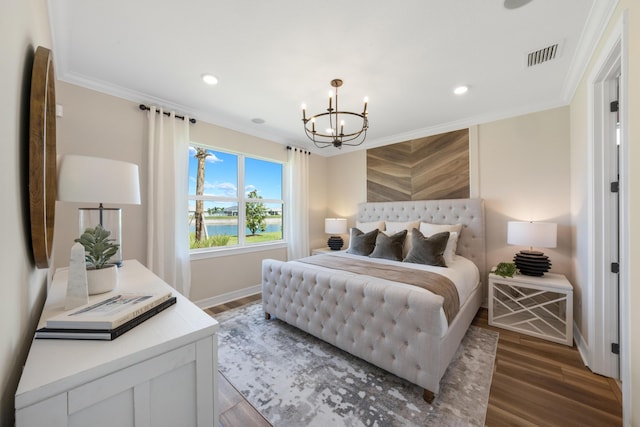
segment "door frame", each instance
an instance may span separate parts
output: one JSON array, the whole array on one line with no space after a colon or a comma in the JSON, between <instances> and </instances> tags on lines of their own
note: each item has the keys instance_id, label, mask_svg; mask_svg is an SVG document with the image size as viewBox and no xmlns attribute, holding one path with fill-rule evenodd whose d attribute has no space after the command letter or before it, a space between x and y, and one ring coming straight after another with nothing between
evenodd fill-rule
<instances>
[{"instance_id":1,"label":"door frame","mask_svg":"<svg viewBox=\"0 0 640 427\"><path fill-rule=\"evenodd\" d=\"M588 80L589 128L589 143L588 158L589 162L588 197L589 221L588 253L589 264L588 313L588 335L587 362L592 371L610 377L622 379L623 415L628 414L630 389L629 328L629 285L630 269L629 254L628 127L627 107L628 67L627 15L625 10L597 59ZM618 71L620 75L619 88L619 111L620 123L618 215L619 227L618 246L620 250L617 259L620 265L619 279L619 293L605 286L609 279L612 253L609 235L613 205L609 185L613 171L612 152L615 147L606 144L610 123L607 107L613 88L611 81ZM619 340L620 348L619 358L611 352L611 343ZM617 305L619 314L612 311Z\"/></svg>"}]
</instances>

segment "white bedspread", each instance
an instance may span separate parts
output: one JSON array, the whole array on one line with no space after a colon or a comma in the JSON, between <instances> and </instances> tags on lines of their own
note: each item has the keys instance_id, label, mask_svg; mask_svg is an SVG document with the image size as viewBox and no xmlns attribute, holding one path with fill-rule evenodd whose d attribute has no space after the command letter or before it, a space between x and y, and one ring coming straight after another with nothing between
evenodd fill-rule
<instances>
[{"instance_id":1,"label":"white bedspread","mask_svg":"<svg viewBox=\"0 0 640 427\"><path fill-rule=\"evenodd\" d=\"M394 265L417 270L429 271L443 275L450 279L454 284L458 291L460 302L460 306L462 307L472 292L479 284L479 271L475 264L471 261L459 255L446 267L439 267L421 264L406 263L384 259L367 257L359 255L350 254L345 251L336 251L328 253L329 255L357 259L365 259L368 261L383 264ZM372 277L372 280L387 282L390 286L409 287L415 290L426 292L431 292L416 286ZM292 262L305 266L304 268L328 271L335 271L334 269L305 263L297 262L294 259ZM447 333L448 325L444 312L441 308L440 315L442 328L440 332L441 337ZM356 276L360 276L359 274L343 271L339 274Z\"/></svg>"}]
</instances>

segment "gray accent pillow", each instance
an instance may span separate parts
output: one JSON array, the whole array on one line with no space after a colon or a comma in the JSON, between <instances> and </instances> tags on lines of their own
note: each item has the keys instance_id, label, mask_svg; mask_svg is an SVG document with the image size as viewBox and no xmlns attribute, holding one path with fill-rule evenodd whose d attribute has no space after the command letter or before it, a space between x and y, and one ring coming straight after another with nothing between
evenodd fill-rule
<instances>
[{"instance_id":1,"label":"gray accent pillow","mask_svg":"<svg viewBox=\"0 0 640 427\"><path fill-rule=\"evenodd\" d=\"M418 229L414 228L411 235L412 243L410 251L402 262L406 262L430 265L434 266L447 267L446 263L443 256L450 234L448 231L437 233L429 237L425 237Z\"/></svg>"},{"instance_id":2,"label":"gray accent pillow","mask_svg":"<svg viewBox=\"0 0 640 427\"><path fill-rule=\"evenodd\" d=\"M376 240L379 230L375 229L367 233L363 233L362 231L357 228L353 227L350 233L350 242L348 250L346 252L351 254L369 256L373 251L375 246Z\"/></svg>"},{"instance_id":3,"label":"gray accent pillow","mask_svg":"<svg viewBox=\"0 0 640 427\"><path fill-rule=\"evenodd\" d=\"M377 235L373 252L369 256L373 258L382 258L397 261L402 261L404 242L407 235L407 230L405 229L391 236L381 232Z\"/></svg>"}]
</instances>

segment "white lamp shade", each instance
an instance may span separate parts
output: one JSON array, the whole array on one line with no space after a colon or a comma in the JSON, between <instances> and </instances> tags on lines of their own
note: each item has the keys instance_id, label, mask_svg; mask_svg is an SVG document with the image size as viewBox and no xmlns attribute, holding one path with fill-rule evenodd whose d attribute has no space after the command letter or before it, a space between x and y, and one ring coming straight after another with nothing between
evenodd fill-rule
<instances>
[{"instance_id":1,"label":"white lamp shade","mask_svg":"<svg viewBox=\"0 0 640 427\"><path fill-rule=\"evenodd\" d=\"M69 202L128 204L140 204L140 191L138 165L132 163L108 159L77 155L64 155L61 160L58 169L58 200Z\"/></svg>"},{"instance_id":2,"label":"white lamp shade","mask_svg":"<svg viewBox=\"0 0 640 427\"><path fill-rule=\"evenodd\" d=\"M347 230L347 220L344 218L325 218L325 234L346 234Z\"/></svg>"},{"instance_id":3,"label":"white lamp shade","mask_svg":"<svg viewBox=\"0 0 640 427\"><path fill-rule=\"evenodd\" d=\"M539 222L528 222L508 221L508 244L541 248L555 248L557 245L557 224L553 223Z\"/></svg>"}]
</instances>

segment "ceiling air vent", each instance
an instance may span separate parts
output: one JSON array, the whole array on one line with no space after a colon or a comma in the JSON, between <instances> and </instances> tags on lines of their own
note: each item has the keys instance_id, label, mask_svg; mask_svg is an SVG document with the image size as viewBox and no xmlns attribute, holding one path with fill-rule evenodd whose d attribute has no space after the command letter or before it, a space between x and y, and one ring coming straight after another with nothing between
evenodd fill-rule
<instances>
[{"instance_id":1,"label":"ceiling air vent","mask_svg":"<svg viewBox=\"0 0 640 427\"><path fill-rule=\"evenodd\" d=\"M544 63L552 60L560 56L560 50L561 48L560 43L555 43L551 45L534 51L529 52L526 59L527 63L526 66L530 67Z\"/></svg>"}]
</instances>

